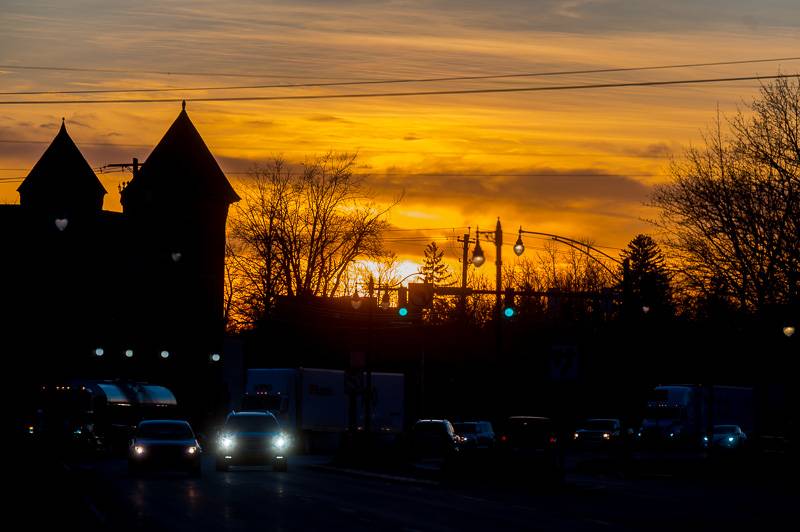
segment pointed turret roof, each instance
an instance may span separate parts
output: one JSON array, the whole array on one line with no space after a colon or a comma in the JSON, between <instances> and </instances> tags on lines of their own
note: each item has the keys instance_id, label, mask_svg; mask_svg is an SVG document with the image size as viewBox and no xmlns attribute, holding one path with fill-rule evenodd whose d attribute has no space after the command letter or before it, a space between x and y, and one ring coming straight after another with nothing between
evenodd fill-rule
<instances>
[{"instance_id":1,"label":"pointed turret roof","mask_svg":"<svg viewBox=\"0 0 800 532\"><path fill-rule=\"evenodd\" d=\"M147 196L158 197L168 201L173 201L178 199L195 200L199 199L224 202L229 204L240 199L230 184L217 162L188 116L184 105L181 112L149 156L137 174L123 191L122 201L124 206L147 191Z\"/></svg>"},{"instance_id":2,"label":"pointed turret roof","mask_svg":"<svg viewBox=\"0 0 800 532\"><path fill-rule=\"evenodd\" d=\"M37 206L45 205L97 205L98 209L102 207L102 199L107 192L88 163L67 132L63 119L62 125L54 139L17 189L20 194L21 204Z\"/></svg>"}]
</instances>

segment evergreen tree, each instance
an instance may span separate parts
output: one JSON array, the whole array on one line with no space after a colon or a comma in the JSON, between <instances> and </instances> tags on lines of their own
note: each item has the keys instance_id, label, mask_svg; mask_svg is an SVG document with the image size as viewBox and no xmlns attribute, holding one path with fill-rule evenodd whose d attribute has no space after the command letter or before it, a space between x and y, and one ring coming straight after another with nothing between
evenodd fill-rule
<instances>
[{"instance_id":1,"label":"evergreen tree","mask_svg":"<svg viewBox=\"0 0 800 532\"><path fill-rule=\"evenodd\" d=\"M439 248L435 242L432 242L426 246L424 253L424 258L421 270L425 282L439 286L452 284L451 278L452 276L450 269L443 261L444 250Z\"/></svg>"},{"instance_id":2,"label":"evergreen tree","mask_svg":"<svg viewBox=\"0 0 800 532\"><path fill-rule=\"evenodd\" d=\"M621 252L621 259L630 263L627 277L629 304L635 309L640 309L645 312L660 315L671 314L673 309L669 275L664 256L656 242L649 235L639 234L628 244L626 249Z\"/></svg>"}]
</instances>

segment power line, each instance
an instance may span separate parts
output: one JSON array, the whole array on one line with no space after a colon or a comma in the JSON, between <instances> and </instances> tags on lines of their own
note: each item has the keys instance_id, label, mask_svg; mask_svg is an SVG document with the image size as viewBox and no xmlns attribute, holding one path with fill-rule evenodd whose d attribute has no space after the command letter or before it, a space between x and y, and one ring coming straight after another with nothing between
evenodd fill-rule
<instances>
[{"instance_id":1,"label":"power line","mask_svg":"<svg viewBox=\"0 0 800 532\"><path fill-rule=\"evenodd\" d=\"M99 73L140 74L155 75L178 76L232 77L261 79L279 77L273 74L266 74L262 73L256 74L209 72L143 70L115 69L108 68L68 67L15 65L5 64L0 66L0 69L17 70L52 71L75 72ZM281 75L280 77L298 79L331 79L333 78L303 76Z\"/></svg>"},{"instance_id":2,"label":"power line","mask_svg":"<svg viewBox=\"0 0 800 532\"><path fill-rule=\"evenodd\" d=\"M636 87L682 85L691 85L745 81L754 81L800 77L800 74L781 74L777 75L672 80L658 81L623 82L592 84L526 87L465 89L451 90L372 93L361 93L314 95L256 96L228 97L210 97L190 99L181 98L129 99L75 100L54 100L0 101L0 105L107 104L139 104L193 102L229 102L307 100L330 99L351 99L391 97L431 96L531 92L553 92L557 91Z\"/></svg>"},{"instance_id":3,"label":"power line","mask_svg":"<svg viewBox=\"0 0 800 532\"><path fill-rule=\"evenodd\" d=\"M562 71L548 71L523 73L436 77L390 79L382 80L362 80L331 82L305 83L279 83L252 85L185 87L139 88L121 89L85 89L63 90L22 91L12 91L0 92L0 95L35 95L58 94L95 94L180 92L232 90L244 90L274 88L298 88L394 84L484 80L590 74L627 72L732 65L800 60L800 57L787 57L785 58L772 58L699 63L593 69Z\"/></svg>"},{"instance_id":4,"label":"power line","mask_svg":"<svg viewBox=\"0 0 800 532\"><path fill-rule=\"evenodd\" d=\"M155 145L133 144L123 144L96 142L80 142L81 146L101 146L124 147L132 147L151 148ZM50 144L53 140L29 140L7 139L0 139L0 143L25 144Z\"/></svg>"},{"instance_id":5,"label":"power line","mask_svg":"<svg viewBox=\"0 0 800 532\"><path fill-rule=\"evenodd\" d=\"M387 232L406 231L454 231L457 229L464 229L470 226L454 226L456 227L451 226L451 227L426 228L396 228L384 230Z\"/></svg>"}]
</instances>

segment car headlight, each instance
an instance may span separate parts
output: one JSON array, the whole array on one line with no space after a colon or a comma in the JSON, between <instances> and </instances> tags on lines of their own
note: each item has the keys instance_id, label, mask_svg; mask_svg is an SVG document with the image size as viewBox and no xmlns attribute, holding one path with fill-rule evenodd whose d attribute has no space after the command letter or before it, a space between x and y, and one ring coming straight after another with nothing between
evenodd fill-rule
<instances>
[{"instance_id":1,"label":"car headlight","mask_svg":"<svg viewBox=\"0 0 800 532\"><path fill-rule=\"evenodd\" d=\"M134 445L134 451L135 455L140 456L144 454L145 452L145 447L140 445L136 445L135 447Z\"/></svg>"},{"instance_id":2,"label":"car headlight","mask_svg":"<svg viewBox=\"0 0 800 532\"><path fill-rule=\"evenodd\" d=\"M221 448L225 450L229 450L233 448L235 445L235 440L233 437L229 436L223 436L220 440L220 444Z\"/></svg>"},{"instance_id":3,"label":"car headlight","mask_svg":"<svg viewBox=\"0 0 800 532\"><path fill-rule=\"evenodd\" d=\"M281 434L276 437L273 441L273 447L278 450L283 450L287 448L289 444L289 440L287 436Z\"/></svg>"},{"instance_id":4,"label":"car headlight","mask_svg":"<svg viewBox=\"0 0 800 532\"><path fill-rule=\"evenodd\" d=\"M728 437L728 441L730 442L734 442L735 438L732 436L730 437Z\"/></svg>"},{"instance_id":5,"label":"car headlight","mask_svg":"<svg viewBox=\"0 0 800 532\"><path fill-rule=\"evenodd\" d=\"M606 440L609 440L611 436L609 433L603 433L602 437Z\"/></svg>"},{"instance_id":6,"label":"car headlight","mask_svg":"<svg viewBox=\"0 0 800 532\"><path fill-rule=\"evenodd\" d=\"M196 446L190 446L187 448L187 452L189 455L193 455L197 453L198 449Z\"/></svg>"},{"instance_id":7,"label":"car headlight","mask_svg":"<svg viewBox=\"0 0 800 532\"><path fill-rule=\"evenodd\" d=\"M578 434L580 433L575 432L577 433L574 433L573 437L574 439L578 439L580 435Z\"/></svg>"}]
</instances>

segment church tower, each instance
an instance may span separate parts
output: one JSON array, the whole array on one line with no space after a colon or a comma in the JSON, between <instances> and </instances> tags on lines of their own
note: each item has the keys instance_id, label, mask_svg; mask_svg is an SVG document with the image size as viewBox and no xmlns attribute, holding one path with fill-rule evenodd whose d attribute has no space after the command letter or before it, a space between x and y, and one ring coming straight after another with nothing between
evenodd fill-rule
<instances>
[{"instance_id":1,"label":"church tower","mask_svg":"<svg viewBox=\"0 0 800 532\"><path fill-rule=\"evenodd\" d=\"M47 149L18 188L20 203L23 208L64 219L74 216L81 218L101 211L106 190L101 183L69 135L62 119L61 128Z\"/></svg>"},{"instance_id":2,"label":"church tower","mask_svg":"<svg viewBox=\"0 0 800 532\"><path fill-rule=\"evenodd\" d=\"M121 194L123 213L128 221L132 239L131 269L137 299L138 329L147 332L148 352L168 351L178 364L206 363L210 355L220 349L223 333L223 283L227 213L229 206L239 198L186 112L184 103L183 109Z\"/></svg>"}]
</instances>

